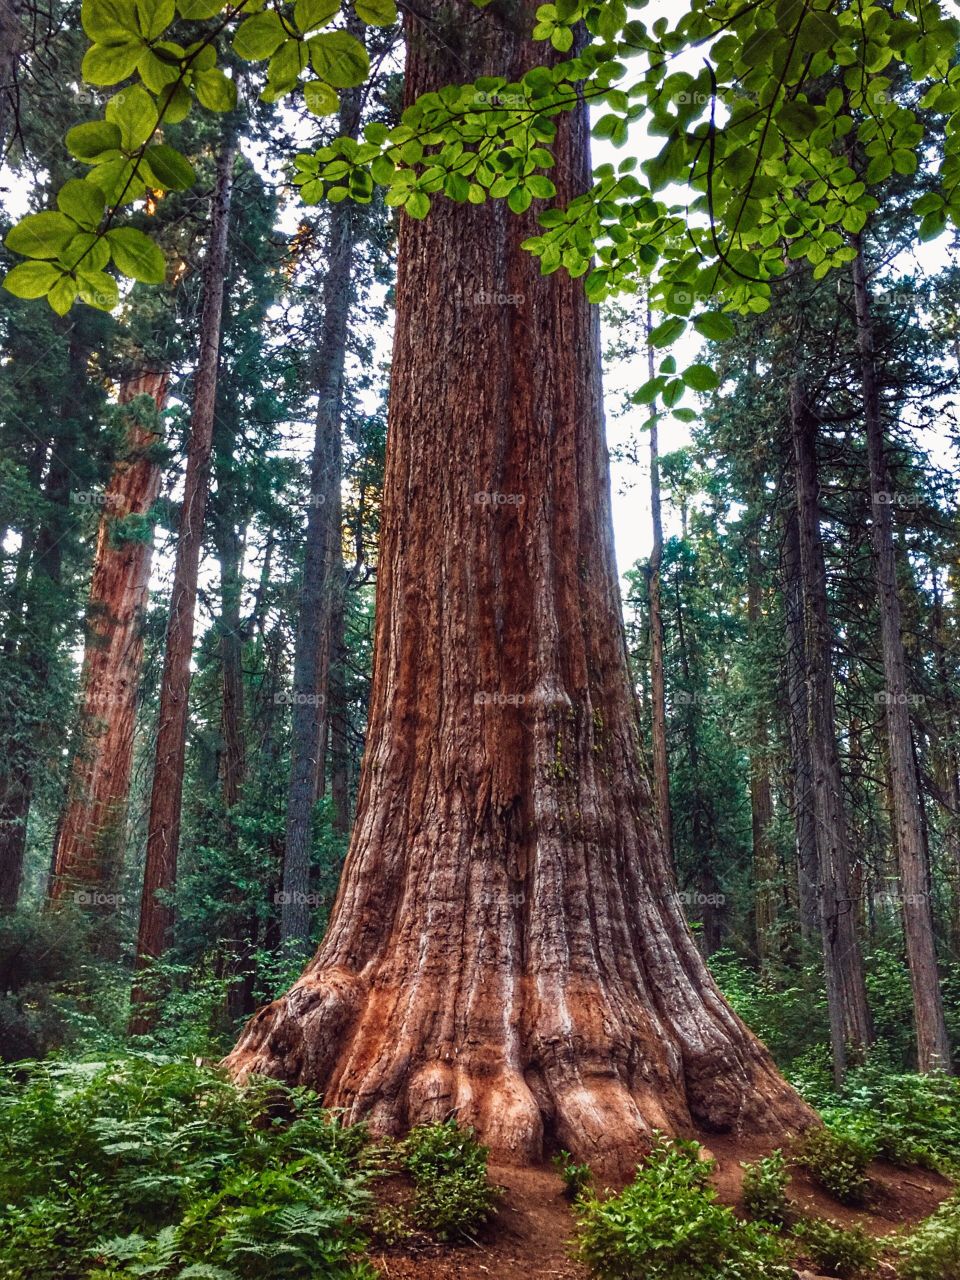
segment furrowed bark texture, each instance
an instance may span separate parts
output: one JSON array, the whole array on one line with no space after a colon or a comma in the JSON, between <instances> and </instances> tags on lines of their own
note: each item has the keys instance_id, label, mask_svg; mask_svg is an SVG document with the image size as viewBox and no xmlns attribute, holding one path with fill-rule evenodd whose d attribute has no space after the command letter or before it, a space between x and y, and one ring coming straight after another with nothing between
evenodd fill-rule
<instances>
[{"instance_id":1,"label":"furrowed bark texture","mask_svg":"<svg viewBox=\"0 0 960 1280\"><path fill-rule=\"evenodd\" d=\"M237 142L229 136L221 147L212 202L210 233L204 269L199 355L194 380L190 433L159 705L157 739L135 967L145 968L168 947L174 918L170 904L157 898L158 891L170 892L175 885L180 828L192 648L199 565L209 487L233 169ZM130 1030L141 1033L149 1028L149 1018L142 1012L147 993L139 982L133 990L134 1010Z\"/></svg>"},{"instance_id":2,"label":"furrowed bark texture","mask_svg":"<svg viewBox=\"0 0 960 1280\"><path fill-rule=\"evenodd\" d=\"M98 531L87 613L79 743L72 763L66 803L56 839L51 897L55 900L76 892L108 892L115 883L132 768L137 696L143 647L142 623L152 560L152 541L114 539L115 523L130 515L146 516L158 497L162 467L152 452L159 439L151 424L145 425L130 412L123 456L115 465L106 490ZM124 380L118 397L121 406L148 395L158 411L164 408L169 380L166 372L144 370Z\"/></svg>"},{"instance_id":3,"label":"furrowed bark texture","mask_svg":"<svg viewBox=\"0 0 960 1280\"><path fill-rule=\"evenodd\" d=\"M650 658L652 751L653 779L666 857L672 858L672 823L670 803L669 762L667 745L664 661L664 633L661 596L661 574L663 550L663 537L658 430L656 418L652 407L649 445L652 530L653 536L649 567ZM652 380L655 375L654 350L648 339L653 325L649 303L646 316L648 378Z\"/></svg>"},{"instance_id":4,"label":"furrowed bark texture","mask_svg":"<svg viewBox=\"0 0 960 1280\"><path fill-rule=\"evenodd\" d=\"M860 357L872 511L873 545L879 602L884 673L886 722L895 849L899 866L902 917L913 1000L919 1071L950 1070L950 1050L939 983L929 873L908 702L908 684L902 634L896 558L886 464L886 449L874 352L874 337L865 261L858 237L854 239L858 254L852 263L858 350Z\"/></svg>"},{"instance_id":5,"label":"furrowed bark texture","mask_svg":"<svg viewBox=\"0 0 960 1280\"><path fill-rule=\"evenodd\" d=\"M795 455L799 546L804 608L804 645L807 688L807 739L809 743L813 805L819 861L820 918L835 1078L840 1082L845 1071L849 1049L858 1058L873 1039L851 885L851 859L849 833L837 745L831 631L828 610L826 572L820 528L818 467L816 451L816 422L798 378L793 379L790 394L790 413Z\"/></svg>"},{"instance_id":6,"label":"furrowed bark texture","mask_svg":"<svg viewBox=\"0 0 960 1280\"><path fill-rule=\"evenodd\" d=\"M783 1131L810 1123L812 1115L776 1072L769 1055L729 1009L708 974L684 921L642 768L614 561L600 390L598 319L578 283L559 273L545 278L519 245L535 225L496 202L477 207L437 203L425 223L403 220L375 637L375 667L367 745L352 843L327 936L295 988L253 1017L226 1063L239 1079L255 1072L313 1084L330 1104L388 1134L453 1113L476 1128L498 1159L535 1162L551 1144L624 1172L649 1144L651 1128ZM543 55L495 15L458 0L453 9L466 42L449 59L428 25L410 21L407 97L483 72L513 78ZM556 171L562 201L583 189L588 176L587 120L580 110L562 120ZM529 13L515 16L518 32L528 31Z\"/></svg>"}]
</instances>

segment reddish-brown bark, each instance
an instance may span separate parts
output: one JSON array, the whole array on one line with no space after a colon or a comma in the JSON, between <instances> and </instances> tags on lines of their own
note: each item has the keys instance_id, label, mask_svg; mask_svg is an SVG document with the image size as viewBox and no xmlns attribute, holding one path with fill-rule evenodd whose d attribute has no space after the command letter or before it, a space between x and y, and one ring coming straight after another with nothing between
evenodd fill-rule
<instances>
[{"instance_id":1,"label":"reddish-brown bark","mask_svg":"<svg viewBox=\"0 0 960 1280\"><path fill-rule=\"evenodd\" d=\"M139 539L118 540L113 536L117 522L129 516L146 516L158 496L162 469L156 455L157 436L152 421L145 425L132 410L127 412L125 444L107 485L99 523L87 614L87 631L82 678L82 701L78 746L72 762L66 802L55 845L51 898L58 899L77 891L95 894L109 891L115 883L122 830L131 776L137 696L143 645L142 616L147 596L153 542ZM122 406L148 395L158 411L164 409L169 375L158 370L142 370L124 380L118 397Z\"/></svg>"},{"instance_id":2,"label":"reddish-brown bark","mask_svg":"<svg viewBox=\"0 0 960 1280\"><path fill-rule=\"evenodd\" d=\"M649 448L651 508L653 538L649 564L651 722L653 780L666 856L672 859L672 821L670 803L669 768L666 729L666 708L664 662L664 632L661 601L661 573L663 550L663 536L658 428L655 411L651 417ZM652 316L648 303L646 317L648 378L652 380L655 375L654 347L648 342L652 326Z\"/></svg>"},{"instance_id":3,"label":"reddish-brown bark","mask_svg":"<svg viewBox=\"0 0 960 1280\"><path fill-rule=\"evenodd\" d=\"M642 766L614 560L599 375L598 317L577 282L560 273L545 278L520 245L535 223L498 205L456 206L439 201L424 224L403 220L397 283L397 317L378 581L374 675L367 745L351 847L328 932L316 956L291 992L254 1016L227 1062L237 1078L256 1072L310 1083L347 1114L389 1134L452 1113L475 1127L501 1160L534 1162L552 1142L591 1160L625 1168L648 1145L650 1130L749 1129L775 1134L810 1122L811 1113L777 1073L767 1052L731 1011L708 974L683 918ZM543 55L513 30L527 30L527 13L508 20L458 0L453 11L471 34L454 58L435 40L431 23L409 18L407 97L470 75L496 73L512 78ZM556 171L562 200L582 190L588 178L587 120L581 109L562 121Z\"/></svg>"},{"instance_id":4,"label":"reddish-brown bark","mask_svg":"<svg viewBox=\"0 0 960 1280\"><path fill-rule=\"evenodd\" d=\"M204 268L199 355L194 380L193 399L183 498L161 684L157 737L137 946L136 969L143 970L168 947L173 921L171 904L157 895L170 892L175 886L180 827L194 620L199 564L209 486L229 220L236 138L230 134L221 145L212 200L210 232ZM133 990L134 1011L130 1031L144 1032L151 1021L145 1013L146 990L138 981Z\"/></svg>"}]
</instances>

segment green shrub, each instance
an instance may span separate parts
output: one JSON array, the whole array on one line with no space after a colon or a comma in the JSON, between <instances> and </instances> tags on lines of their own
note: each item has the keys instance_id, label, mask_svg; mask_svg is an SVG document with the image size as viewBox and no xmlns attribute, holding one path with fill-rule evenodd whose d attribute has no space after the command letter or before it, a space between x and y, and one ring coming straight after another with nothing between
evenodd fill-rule
<instances>
[{"instance_id":1,"label":"green shrub","mask_svg":"<svg viewBox=\"0 0 960 1280\"><path fill-rule=\"evenodd\" d=\"M265 1080L239 1090L216 1070L143 1056L92 1064L32 1064L0 1073L0 1274L7 1280L132 1280L139 1276L171 1280L187 1272L197 1280L303 1280L320 1275L332 1280L374 1276L360 1257L365 1243L361 1228L372 1201L360 1165L364 1131L343 1128L312 1093Z\"/></svg>"},{"instance_id":2,"label":"green shrub","mask_svg":"<svg viewBox=\"0 0 960 1280\"><path fill-rule=\"evenodd\" d=\"M871 1064L850 1073L841 1096L822 1109L823 1117L833 1130L852 1134L873 1145L880 1156L900 1165L916 1164L947 1170L960 1167L960 1080L945 1073L917 1074L894 1074L878 1065Z\"/></svg>"},{"instance_id":3,"label":"green shrub","mask_svg":"<svg viewBox=\"0 0 960 1280\"><path fill-rule=\"evenodd\" d=\"M804 1252L817 1269L843 1280L854 1280L858 1277L872 1274L879 1256L879 1244L859 1227L845 1228L824 1219L815 1218L802 1221L794 1230Z\"/></svg>"},{"instance_id":4,"label":"green shrub","mask_svg":"<svg viewBox=\"0 0 960 1280\"><path fill-rule=\"evenodd\" d=\"M863 1204L871 1184L865 1170L876 1153L875 1147L867 1140L850 1133L839 1133L825 1127L809 1129L794 1146L793 1156L797 1164L806 1170L820 1187L842 1203L854 1205Z\"/></svg>"},{"instance_id":5,"label":"green shrub","mask_svg":"<svg viewBox=\"0 0 960 1280\"><path fill-rule=\"evenodd\" d=\"M579 1258L603 1280L789 1280L793 1272L784 1264L780 1243L757 1224L740 1221L730 1209L716 1202L716 1193L709 1181L714 1162L699 1159L699 1144L659 1138L646 1161L638 1170L634 1181L619 1194L600 1197L589 1191L577 1201L575 1212L577 1224L576 1250Z\"/></svg>"},{"instance_id":6,"label":"green shrub","mask_svg":"<svg viewBox=\"0 0 960 1280\"><path fill-rule=\"evenodd\" d=\"M412 1178L415 1190L413 1217L416 1224L441 1240L463 1237L471 1238L495 1212L500 1193L487 1179L487 1149L478 1143L471 1129L460 1129L453 1120L439 1124L419 1127L413 1130L402 1145L402 1163Z\"/></svg>"},{"instance_id":7,"label":"green shrub","mask_svg":"<svg viewBox=\"0 0 960 1280\"><path fill-rule=\"evenodd\" d=\"M589 1165L585 1163L577 1163L569 1152L562 1150L553 1157L552 1162L563 1180L566 1197L572 1201L577 1199L589 1186L592 1180L592 1172Z\"/></svg>"},{"instance_id":8,"label":"green shrub","mask_svg":"<svg viewBox=\"0 0 960 1280\"><path fill-rule=\"evenodd\" d=\"M789 1175L782 1151L776 1150L766 1157L743 1165L744 1173L742 1188L742 1199L745 1210L753 1217L779 1226L786 1222L790 1207L786 1192Z\"/></svg>"},{"instance_id":9,"label":"green shrub","mask_svg":"<svg viewBox=\"0 0 960 1280\"><path fill-rule=\"evenodd\" d=\"M944 1202L937 1211L904 1237L901 1243L898 1269L901 1280L960 1280L960 1195L956 1195Z\"/></svg>"}]
</instances>

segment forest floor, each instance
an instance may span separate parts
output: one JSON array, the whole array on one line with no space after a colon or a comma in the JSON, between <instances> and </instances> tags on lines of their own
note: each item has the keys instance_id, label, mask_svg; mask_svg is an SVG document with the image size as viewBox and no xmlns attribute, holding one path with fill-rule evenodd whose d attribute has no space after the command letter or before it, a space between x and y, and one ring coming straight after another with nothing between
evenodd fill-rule
<instances>
[{"instance_id":1,"label":"forest floor","mask_svg":"<svg viewBox=\"0 0 960 1280\"><path fill-rule=\"evenodd\" d=\"M562 1180L550 1166L528 1169L490 1166L489 1178L505 1190L498 1214L475 1244L456 1246L416 1241L392 1248L374 1248L369 1256L385 1280L587 1280L588 1271L571 1259L569 1249L574 1226L570 1203L565 1199ZM857 1223L878 1238L915 1224L932 1213L953 1188L948 1180L924 1169L901 1169L877 1160L868 1169L875 1189L868 1209L851 1209L833 1200L797 1170L787 1190L797 1209L806 1215L824 1217L847 1228ZM718 1162L714 1180L722 1201L737 1206L742 1180L741 1162L767 1153L765 1146L749 1147L742 1140L710 1136L709 1152ZM881 1263L876 1278L895 1277L895 1269ZM815 1277L815 1271L805 1270L800 1259L797 1275Z\"/></svg>"}]
</instances>

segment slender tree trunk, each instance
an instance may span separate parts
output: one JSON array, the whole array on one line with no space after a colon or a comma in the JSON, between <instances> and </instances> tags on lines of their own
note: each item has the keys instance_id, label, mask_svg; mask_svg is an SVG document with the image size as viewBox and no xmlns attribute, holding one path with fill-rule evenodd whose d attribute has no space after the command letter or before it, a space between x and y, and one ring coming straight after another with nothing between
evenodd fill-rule
<instances>
[{"instance_id":1,"label":"slender tree trunk","mask_svg":"<svg viewBox=\"0 0 960 1280\"><path fill-rule=\"evenodd\" d=\"M791 748L791 764L797 869L798 909L801 934L804 941L811 942L820 935L819 858L813 800L813 785L809 734L808 683L797 506L795 501L785 514L782 552L787 646L786 661L786 693L789 704L788 717Z\"/></svg>"},{"instance_id":2,"label":"slender tree trunk","mask_svg":"<svg viewBox=\"0 0 960 1280\"><path fill-rule=\"evenodd\" d=\"M908 701L908 687L900 617L900 607L884 434L874 351L874 335L865 263L859 237L853 237L857 253L852 268L868 456L873 542L879 603L885 686L886 719L895 845L898 860L905 941L912 988L919 1071L949 1070L950 1052L938 975L928 863L925 852L918 775L915 767Z\"/></svg>"},{"instance_id":3,"label":"slender tree trunk","mask_svg":"<svg viewBox=\"0 0 960 1280\"><path fill-rule=\"evenodd\" d=\"M168 947L173 923L172 905L157 896L174 891L180 828L196 591L209 484L219 356L223 294L236 140L230 133L221 145L211 208L210 232L203 272L203 302L200 327L200 349L194 380L191 426L159 704L157 740L150 808L136 960L137 971L145 970ZM139 981L134 985L131 1032L147 1031L151 1020L144 1007L148 992Z\"/></svg>"},{"instance_id":4,"label":"slender tree trunk","mask_svg":"<svg viewBox=\"0 0 960 1280\"><path fill-rule=\"evenodd\" d=\"M672 859L672 824L670 804L669 763L667 745L664 664L664 632L661 599L661 574L663 543L658 431L655 404L651 409L650 441L649 445L651 509L653 538L649 566L650 658L652 753L654 789L663 832L665 854ZM649 303L646 312L648 376L651 380L655 375L654 350L648 339L653 326Z\"/></svg>"},{"instance_id":5,"label":"slender tree trunk","mask_svg":"<svg viewBox=\"0 0 960 1280\"><path fill-rule=\"evenodd\" d=\"M546 1142L627 1171L655 1128L684 1133L696 1126L777 1134L811 1122L810 1114L719 994L684 922L642 764L636 702L630 679L612 539L608 461L603 436L598 317L578 282L561 273L545 276L519 245L536 227L534 214L516 217L498 202L466 207L438 200L426 222L402 221L397 284L397 316L377 592L375 667L368 738L351 847L326 938L294 989L252 1018L227 1064L239 1079L255 1072L312 1083L352 1121L365 1115L376 1132L399 1133L412 1124L454 1114L477 1129L499 1159L540 1160ZM532 17L526 9L506 19L455 0L453 15L472 32L455 56L435 36L436 10L408 17L407 99L470 75L495 73L513 81L545 54L523 36ZM583 107L561 121L555 171L562 203L584 190L589 179L588 124ZM514 299L505 306L476 305L477 290Z\"/></svg>"},{"instance_id":6,"label":"slender tree trunk","mask_svg":"<svg viewBox=\"0 0 960 1280\"><path fill-rule=\"evenodd\" d=\"M17 122L17 113L20 106L16 75L17 65L24 43L24 31L21 0L0 0L0 157L4 157L11 141Z\"/></svg>"},{"instance_id":7,"label":"slender tree trunk","mask_svg":"<svg viewBox=\"0 0 960 1280\"><path fill-rule=\"evenodd\" d=\"M303 582L294 656L290 777L288 790L281 907L281 942L307 955L311 938L310 865L313 809L320 791L326 735L331 655L331 626L339 583L335 581L335 548L341 539L341 419L342 385L351 298L351 278L358 211L349 200L331 206L327 268L323 288L323 317L316 356L317 417L311 467L311 487L304 557ZM360 97L356 90L344 94L339 123L340 135L355 137L359 129Z\"/></svg>"},{"instance_id":8,"label":"slender tree trunk","mask_svg":"<svg viewBox=\"0 0 960 1280\"><path fill-rule=\"evenodd\" d=\"M816 452L816 423L797 377L793 378L790 390L790 411L796 466L798 528L803 589L807 691L808 737L810 748L813 802L820 867L819 882L821 927L835 1077L839 1083L846 1069L848 1051L859 1059L872 1039L860 943L857 935L855 904L850 890L851 860L847 819L837 744L831 634L827 603L826 572L820 531L818 470Z\"/></svg>"},{"instance_id":9,"label":"slender tree trunk","mask_svg":"<svg viewBox=\"0 0 960 1280\"><path fill-rule=\"evenodd\" d=\"M775 952L774 926L776 921L776 896L774 884L776 873L776 854L772 838L773 804L770 770L768 729L763 707L758 701L751 737L750 762L750 785L756 940L758 957L763 962ZM753 646L758 645L762 608L762 569L759 546L759 533L755 529L749 536L747 552L748 558L748 621Z\"/></svg>"},{"instance_id":10,"label":"slender tree trunk","mask_svg":"<svg viewBox=\"0 0 960 1280\"><path fill-rule=\"evenodd\" d=\"M154 419L166 402L168 379L166 372L144 369L125 379L119 392L119 404L132 406L125 415L126 435L123 451L109 479L99 523L87 614L87 633L83 666L79 739L72 763L65 804L55 845L51 897L56 900L73 893L95 906L116 891L125 815L132 769L136 709L143 645L142 625L152 558L152 538L114 538L117 522L129 516L146 516L158 497L162 470L155 452L159 437ZM149 396L155 412L140 415L136 401Z\"/></svg>"},{"instance_id":11,"label":"slender tree trunk","mask_svg":"<svg viewBox=\"0 0 960 1280\"><path fill-rule=\"evenodd\" d=\"M334 602L330 630L331 640L330 647L331 661L329 685L329 724L331 799L333 808L332 826L336 835L345 836L350 828L351 788L351 757L349 741L349 710L347 699L345 632L346 579L341 545L338 541L334 549L333 560Z\"/></svg>"}]
</instances>

